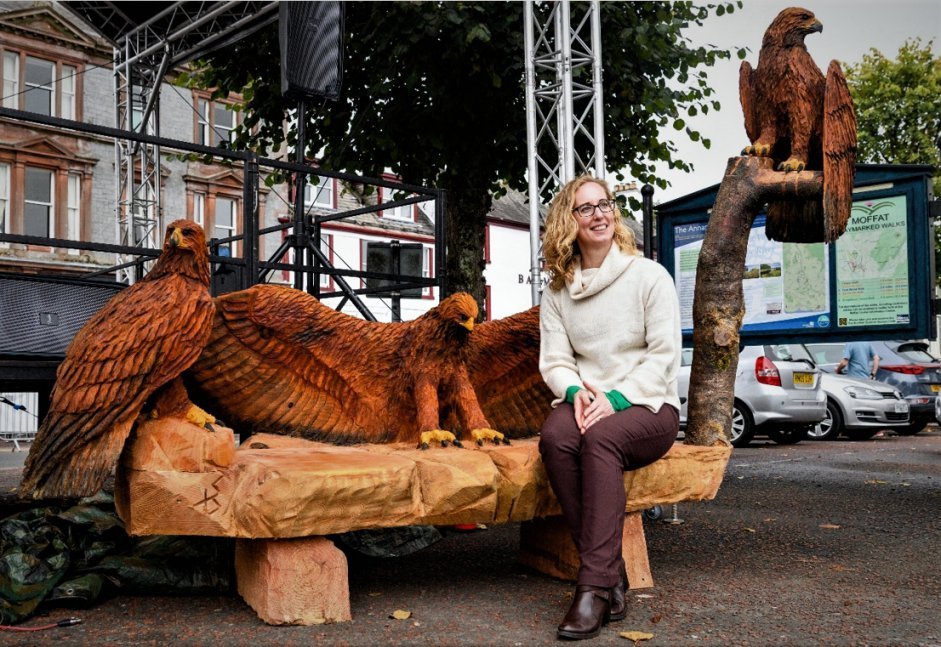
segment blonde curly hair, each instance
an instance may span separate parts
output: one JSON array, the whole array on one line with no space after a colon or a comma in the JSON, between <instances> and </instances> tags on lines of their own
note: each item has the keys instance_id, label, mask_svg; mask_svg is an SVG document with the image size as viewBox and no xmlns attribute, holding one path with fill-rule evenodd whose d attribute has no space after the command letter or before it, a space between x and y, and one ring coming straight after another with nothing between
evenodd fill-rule
<instances>
[{"instance_id":1,"label":"blonde curly hair","mask_svg":"<svg viewBox=\"0 0 941 647\"><path fill-rule=\"evenodd\" d=\"M552 201L547 215L543 243L543 253L545 260L545 265L550 277L549 288L557 291L573 278L575 258L580 255L577 242L578 224L575 215L572 211L575 205L575 193L586 183L593 182L602 187L608 199L615 203L614 218L614 241L623 252L630 254L638 254L634 233L623 221L621 212L606 181L587 175L582 175L566 183Z\"/></svg>"}]
</instances>

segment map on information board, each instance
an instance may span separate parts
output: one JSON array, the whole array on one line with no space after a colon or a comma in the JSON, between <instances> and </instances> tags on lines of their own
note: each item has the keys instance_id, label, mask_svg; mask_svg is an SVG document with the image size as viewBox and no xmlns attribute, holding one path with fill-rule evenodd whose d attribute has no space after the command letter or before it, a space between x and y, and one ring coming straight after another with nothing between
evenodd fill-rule
<instances>
[{"instance_id":1,"label":"map on information board","mask_svg":"<svg viewBox=\"0 0 941 647\"><path fill-rule=\"evenodd\" d=\"M765 215L755 218L749 237L742 283L745 307L742 331L757 331L787 329L826 329L830 327L828 246L821 244L790 244L769 240L765 233ZM687 335L693 330L692 309L698 258L707 226L704 222L674 226L674 263L676 284L680 299L682 328Z\"/></svg>"},{"instance_id":2,"label":"map on information board","mask_svg":"<svg viewBox=\"0 0 941 647\"><path fill-rule=\"evenodd\" d=\"M908 263L907 208L905 196L897 196L854 203L846 232L836 243L837 306L836 313L838 327L907 324L910 319Z\"/></svg>"}]
</instances>

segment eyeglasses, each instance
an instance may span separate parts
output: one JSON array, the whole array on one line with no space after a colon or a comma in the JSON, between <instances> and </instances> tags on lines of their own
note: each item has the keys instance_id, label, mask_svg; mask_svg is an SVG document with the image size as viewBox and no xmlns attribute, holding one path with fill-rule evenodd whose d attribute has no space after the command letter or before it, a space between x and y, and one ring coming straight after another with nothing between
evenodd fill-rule
<instances>
[{"instance_id":1,"label":"eyeglasses","mask_svg":"<svg viewBox=\"0 0 941 647\"><path fill-rule=\"evenodd\" d=\"M613 211L615 207L615 203L612 200L602 199L595 205L588 203L583 204L572 209L572 212L583 218L591 218L594 214L596 208L600 210L603 213L609 213Z\"/></svg>"}]
</instances>

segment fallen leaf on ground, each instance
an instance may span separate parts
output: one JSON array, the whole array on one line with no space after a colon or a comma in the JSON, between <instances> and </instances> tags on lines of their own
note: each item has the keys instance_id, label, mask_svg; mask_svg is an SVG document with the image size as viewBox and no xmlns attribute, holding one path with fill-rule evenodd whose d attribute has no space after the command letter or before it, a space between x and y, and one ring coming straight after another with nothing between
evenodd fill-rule
<instances>
[{"instance_id":1,"label":"fallen leaf on ground","mask_svg":"<svg viewBox=\"0 0 941 647\"><path fill-rule=\"evenodd\" d=\"M618 635L623 638L636 642L649 640L653 638L655 634L636 631L628 631L626 632L620 632Z\"/></svg>"},{"instance_id":2,"label":"fallen leaf on ground","mask_svg":"<svg viewBox=\"0 0 941 647\"><path fill-rule=\"evenodd\" d=\"M742 529L747 532L754 533L756 532L755 529L746 527Z\"/></svg>"},{"instance_id":3,"label":"fallen leaf on ground","mask_svg":"<svg viewBox=\"0 0 941 647\"><path fill-rule=\"evenodd\" d=\"M367 595L370 597L377 597L382 595L382 593L380 592L369 592Z\"/></svg>"},{"instance_id":4,"label":"fallen leaf on ground","mask_svg":"<svg viewBox=\"0 0 941 647\"><path fill-rule=\"evenodd\" d=\"M411 612L404 610L395 610L390 617L394 619L401 620L407 619L411 617Z\"/></svg>"},{"instance_id":5,"label":"fallen leaf on ground","mask_svg":"<svg viewBox=\"0 0 941 647\"><path fill-rule=\"evenodd\" d=\"M886 484L887 482L883 480L875 479L870 479L872 480L867 480L866 479L865 484Z\"/></svg>"},{"instance_id":6,"label":"fallen leaf on ground","mask_svg":"<svg viewBox=\"0 0 941 647\"><path fill-rule=\"evenodd\" d=\"M655 597L654 595L650 594L636 594L635 597L639 599L651 599Z\"/></svg>"},{"instance_id":7,"label":"fallen leaf on ground","mask_svg":"<svg viewBox=\"0 0 941 647\"><path fill-rule=\"evenodd\" d=\"M840 529L840 526L835 524L826 523L824 524L820 524L819 527L823 529Z\"/></svg>"},{"instance_id":8,"label":"fallen leaf on ground","mask_svg":"<svg viewBox=\"0 0 941 647\"><path fill-rule=\"evenodd\" d=\"M662 619L662 615L660 614L656 614L650 618L650 623L655 624L659 623Z\"/></svg>"}]
</instances>

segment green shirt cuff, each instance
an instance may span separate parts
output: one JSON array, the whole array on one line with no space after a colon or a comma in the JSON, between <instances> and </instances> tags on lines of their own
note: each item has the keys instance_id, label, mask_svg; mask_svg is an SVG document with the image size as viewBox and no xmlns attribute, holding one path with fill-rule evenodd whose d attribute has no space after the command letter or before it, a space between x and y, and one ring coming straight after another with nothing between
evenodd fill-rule
<instances>
[{"instance_id":1,"label":"green shirt cuff","mask_svg":"<svg viewBox=\"0 0 941 647\"><path fill-rule=\"evenodd\" d=\"M564 400L568 403L574 405L575 394L584 388L579 385L574 385L567 388Z\"/></svg>"},{"instance_id":2,"label":"green shirt cuff","mask_svg":"<svg viewBox=\"0 0 941 647\"><path fill-rule=\"evenodd\" d=\"M618 390L611 390L605 394L615 412L624 410L632 406L632 403L625 398Z\"/></svg>"}]
</instances>

